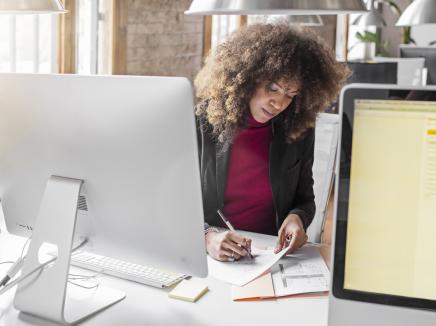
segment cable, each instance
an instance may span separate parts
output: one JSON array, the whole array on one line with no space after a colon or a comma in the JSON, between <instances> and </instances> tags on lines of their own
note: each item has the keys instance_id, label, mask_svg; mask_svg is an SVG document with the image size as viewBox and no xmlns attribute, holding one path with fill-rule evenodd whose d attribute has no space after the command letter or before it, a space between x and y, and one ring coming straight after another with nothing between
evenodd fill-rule
<instances>
[{"instance_id":1,"label":"cable","mask_svg":"<svg viewBox=\"0 0 436 326\"><path fill-rule=\"evenodd\" d=\"M23 257L26 246L28 245L32 237L31 235L26 241L22 249L20 257L23 258L25 257Z\"/></svg>"},{"instance_id":2,"label":"cable","mask_svg":"<svg viewBox=\"0 0 436 326\"><path fill-rule=\"evenodd\" d=\"M77 274L75 274L69 273L69 279L73 279L73 280L77 279L77 280L81 279L85 280L89 279L96 278L101 275L103 274L103 272L99 272L93 275Z\"/></svg>"},{"instance_id":3,"label":"cable","mask_svg":"<svg viewBox=\"0 0 436 326\"><path fill-rule=\"evenodd\" d=\"M13 262L12 266L8 269L5 275L0 281L0 286L5 286L21 269L24 262L24 257L23 257L25 249L31 238L32 237L29 237L23 246L20 257L16 260L18 261Z\"/></svg>"},{"instance_id":4,"label":"cable","mask_svg":"<svg viewBox=\"0 0 436 326\"><path fill-rule=\"evenodd\" d=\"M69 273L68 275L68 279L69 283L83 288L90 289L95 288L99 286L99 282L96 278L102 275L103 274L103 270L99 272L94 274L95 275L77 274ZM76 280L79 281L89 281L94 278L97 283L95 286L88 287L74 282L71 282ZM83 251L79 250L78 250L73 253L73 255L78 254Z\"/></svg>"},{"instance_id":5,"label":"cable","mask_svg":"<svg viewBox=\"0 0 436 326\"><path fill-rule=\"evenodd\" d=\"M87 286L76 283L70 280L68 280L68 283L72 284L85 289L91 289L98 288L100 284L100 283L97 279L96 281L97 283L95 285L91 286Z\"/></svg>"},{"instance_id":6,"label":"cable","mask_svg":"<svg viewBox=\"0 0 436 326\"><path fill-rule=\"evenodd\" d=\"M53 262L57 259L57 257L53 257L53 258L42 264L38 266L26 274L12 281L0 289L0 295L1 295L18 283L27 278L34 273L40 270L42 271L43 268ZM73 252L84 246L88 241L88 239L84 239L79 245L72 249L72 253Z\"/></svg>"},{"instance_id":7,"label":"cable","mask_svg":"<svg viewBox=\"0 0 436 326\"><path fill-rule=\"evenodd\" d=\"M5 262L0 262L0 266L2 264L13 264L16 262L10 261L3 261Z\"/></svg>"},{"instance_id":8,"label":"cable","mask_svg":"<svg viewBox=\"0 0 436 326\"><path fill-rule=\"evenodd\" d=\"M68 273L68 283L87 289L93 289L99 287L101 281L97 280L97 277L103 274L103 271L91 275L79 274ZM97 284L90 286L88 286L74 282L72 281L81 281L88 282L93 279L96 283Z\"/></svg>"},{"instance_id":9,"label":"cable","mask_svg":"<svg viewBox=\"0 0 436 326\"><path fill-rule=\"evenodd\" d=\"M13 263L13 264L8 270L6 273L6 274L0 282L0 286L2 286L6 285L9 281L11 279L20 271L24 262L24 259L20 257L17 261Z\"/></svg>"}]
</instances>

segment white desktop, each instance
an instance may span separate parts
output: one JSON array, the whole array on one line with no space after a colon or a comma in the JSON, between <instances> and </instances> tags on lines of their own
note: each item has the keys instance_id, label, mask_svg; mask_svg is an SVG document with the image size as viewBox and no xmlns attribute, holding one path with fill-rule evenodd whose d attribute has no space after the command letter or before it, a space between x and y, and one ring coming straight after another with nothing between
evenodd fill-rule
<instances>
[{"instance_id":1,"label":"white desktop","mask_svg":"<svg viewBox=\"0 0 436 326\"><path fill-rule=\"evenodd\" d=\"M287 298L253 301L232 301L232 286L210 276L205 279L199 279L195 277L191 280L207 285L209 291L200 299L194 303L174 299L167 297L172 288L162 289L144 285L105 275L100 275L98 279L101 285L107 286L125 291L127 295L125 299L104 311L84 321L80 326L106 326L117 325L140 326L146 325L161 326L239 326L243 325L258 326L264 326L273 323L279 325L288 325L291 318L293 324L309 326L327 326L328 296L314 297ZM33 316L21 313L13 307L14 290L0 296L0 326L56 326L54 324ZM0 261L10 260L20 254L24 240L14 236L6 236L0 233ZM249 237L259 246L274 246L277 237L251 233L243 233ZM0 265L0 275L7 269L7 265ZM82 289L83 296L93 291ZM72 273L84 272L73 267Z\"/></svg>"},{"instance_id":2,"label":"white desktop","mask_svg":"<svg viewBox=\"0 0 436 326\"><path fill-rule=\"evenodd\" d=\"M99 287L103 303L73 301L66 292L66 281L73 238L79 241L86 237L88 244L87 249L103 255L198 276L207 276L207 268L203 230L203 216L192 90L190 83L185 78L161 77L0 74L0 195L8 230L12 234L32 236L27 257L23 269L23 275L40 265L38 254L41 244L48 243L57 245L59 256L53 267L45 269L20 283L14 305L20 310L62 323L74 323L122 299L125 295L119 291Z\"/></svg>"}]
</instances>

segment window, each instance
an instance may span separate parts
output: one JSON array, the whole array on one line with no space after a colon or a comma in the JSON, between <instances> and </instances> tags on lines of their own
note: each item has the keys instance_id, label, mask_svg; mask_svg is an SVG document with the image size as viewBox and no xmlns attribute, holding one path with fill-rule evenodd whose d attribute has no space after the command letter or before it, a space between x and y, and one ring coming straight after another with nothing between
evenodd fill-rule
<instances>
[{"instance_id":1,"label":"window","mask_svg":"<svg viewBox=\"0 0 436 326\"><path fill-rule=\"evenodd\" d=\"M111 73L111 65L112 39L111 35L112 19L112 0L76 0L77 12L76 43L77 41L76 55L77 61L76 72L80 74L107 74Z\"/></svg>"},{"instance_id":2,"label":"window","mask_svg":"<svg viewBox=\"0 0 436 326\"><path fill-rule=\"evenodd\" d=\"M0 15L0 72L49 73L59 73L58 55L59 31L59 15L48 14L32 15ZM76 0L75 5L76 18L75 30L71 32L76 45L75 50L73 45L73 52L76 58L76 64L71 71L82 74L111 73L112 37L112 0Z\"/></svg>"},{"instance_id":3,"label":"window","mask_svg":"<svg viewBox=\"0 0 436 326\"><path fill-rule=\"evenodd\" d=\"M212 41L211 43L212 49L221 43L224 42L227 37L234 31L238 28L240 24L240 20L239 16L227 15L214 15L212 18Z\"/></svg>"},{"instance_id":4,"label":"window","mask_svg":"<svg viewBox=\"0 0 436 326\"><path fill-rule=\"evenodd\" d=\"M57 15L42 14L44 15L0 15L0 72L20 72L49 73L58 71L57 58L58 19Z\"/></svg>"}]
</instances>

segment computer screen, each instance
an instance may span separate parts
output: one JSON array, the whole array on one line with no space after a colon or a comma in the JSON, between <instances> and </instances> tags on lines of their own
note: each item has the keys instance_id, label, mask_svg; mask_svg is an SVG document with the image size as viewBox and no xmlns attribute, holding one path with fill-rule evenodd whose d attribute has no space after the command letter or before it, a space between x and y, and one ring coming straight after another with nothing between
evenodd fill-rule
<instances>
[{"instance_id":1,"label":"computer screen","mask_svg":"<svg viewBox=\"0 0 436 326\"><path fill-rule=\"evenodd\" d=\"M206 253L203 232L203 214L192 88L187 79L174 77L47 75L31 74L0 74L0 196L8 232L19 235L31 235L48 179L52 175L83 180L82 191L80 195L76 235L86 235L90 241L86 250L138 264L199 276L207 275Z\"/></svg>"},{"instance_id":2,"label":"computer screen","mask_svg":"<svg viewBox=\"0 0 436 326\"><path fill-rule=\"evenodd\" d=\"M355 108L348 216L344 279L344 289L424 299L436 300L436 260L431 259L436 249L436 238L434 234L436 223L434 216L436 209L436 102L419 101L373 100L360 99L355 101Z\"/></svg>"},{"instance_id":3,"label":"computer screen","mask_svg":"<svg viewBox=\"0 0 436 326\"><path fill-rule=\"evenodd\" d=\"M342 142L346 142L350 152L342 150L338 169L339 181L336 188L334 268L332 280L332 289L329 312L329 324L341 326L356 320L355 325L380 325L389 324L408 325L412 320L420 325L430 325L436 319L436 261L431 258L436 250L436 221L434 213L436 209L436 87L414 88L407 89L392 85L372 85L354 84L346 87L342 94ZM397 307L420 308L416 309L401 309Z\"/></svg>"},{"instance_id":4,"label":"computer screen","mask_svg":"<svg viewBox=\"0 0 436 326\"><path fill-rule=\"evenodd\" d=\"M400 57L407 58L416 58L420 57L425 58L424 66L428 69L427 84L429 85L436 84L436 46L428 46L424 47L412 46L406 46L404 45L399 47L399 53Z\"/></svg>"}]
</instances>

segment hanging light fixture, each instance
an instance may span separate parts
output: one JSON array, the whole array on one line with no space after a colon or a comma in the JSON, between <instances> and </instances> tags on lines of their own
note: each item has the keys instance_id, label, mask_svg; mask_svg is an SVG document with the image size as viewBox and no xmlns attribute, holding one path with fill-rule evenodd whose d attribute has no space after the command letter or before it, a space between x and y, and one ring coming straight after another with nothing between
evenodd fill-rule
<instances>
[{"instance_id":1,"label":"hanging light fixture","mask_svg":"<svg viewBox=\"0 0 436 326\"><path fill-rule=\"evenodd\" d=\"M250 15L247 20L254 23L258 22L267 23L275 23L282 22L293 25L316 26L323 26L323 21L319 15Z\"/></svg>"},{"instance_id":2,"label":"hanging light fixture","mask_svg":"<svg viewBox=\"0 0 436 326\"><path fill-rule=\"evenodd\" d=\"M374 9L369 12L358 16L352 23L352 25L360 26L361 27L366 26L385 27L386 23L384 19L380 13L376 10Z\"/></svg>"},{"instance_id":3,"label":"hanging light fixture","mask_svg":"<svg viewBox=\"0 0 436 326\"><path fill-rule=\"evenodd\" d=\"M32 14L55 13L65 13L66 11L61 1L59 0L0 0L0 14Z\"/></svg>"},{"instance_id":4,"label":"hanging light fixture","mask_svg":"<svg viewBox=\"0 0 436 326\"><path fill-rule=\"evenodd\" d=\"M324 25L322 19L319 15L289 15L284 17L284 19L287 23L292 24L307 26L322 26Z\"/></svg>"},{"instance_id":5,"label":"hanging light fixture","mask_svg":"<svg viewBox=\"0 0 436 326\"><path fill-rule=\"evenodd\" d=\"M192 4L185 14L192 15L240 15L273 14L281 15L285 14L292 15L312 15L321 14L325 15L332 14L361 13L367 11L362 0L193 0Z\"/></svg>"},{"instance_id":6,"label":"hanging light fixture","mask_svg":"<svg viewBox=\"0 0 436 326\"><path fill-rule=\"evenodd\" d=\"M427 24L436 24L436 0L415 0L408 6L398 20L395 26L407 26Z\"/></svg>"},{"instance_id":7,"label":"hanging light fixture","mask_svg":"<svg viewBox=\"0 0 436 326\"><path fill-rule=\"evenodd\" d=\"M368 7L369 12L364 13L358 16L352 23L352 25L354 25L362 27L368 26L385 27L386 23L384 19L381 14L379 13L375 7L375 0L371 0L369 3L369 9Z\"/></svg>"}]
</instances>

